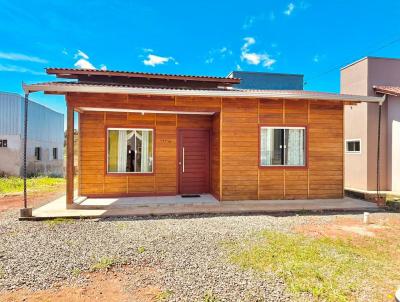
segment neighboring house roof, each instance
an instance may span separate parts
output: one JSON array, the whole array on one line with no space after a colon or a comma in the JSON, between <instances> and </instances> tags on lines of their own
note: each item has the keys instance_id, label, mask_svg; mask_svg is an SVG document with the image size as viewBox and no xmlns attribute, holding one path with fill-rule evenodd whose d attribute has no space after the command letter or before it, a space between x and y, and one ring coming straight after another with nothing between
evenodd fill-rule
<instances>
[{"instance_id":1,"label":"neighboring house roof","mask_svg":"<svg viewBox=\"0 0 400 302\"><path fill-rule=\"evenodd\" d=\"M23 87L26 93L41 91L52 93L64 94L70 92L95 93L111 93L149 95L164 95L187 96L234 97L288 99L312 99L338 101L363 102L373 102L377 103L381 101L381 97L361 96L309 91L299 90L259 90L241 89L229 87L228 88L208 89L184 88L162 87L140 86L116 84L92 83L66 82L47 82L28 85L24 84Z\"/></svg>"},{"instance_id":2,"label":"neighboring house roof","mask_svg":"<svg viewBox=\"0 0 400 302\"><path fill-rule=\"evenodd\" d=\"M180 80L189 81L212 82L230 84L235 84L240 83L240 79L231 77L232 78L224 77L209 76L187 75L168 74L125 71L102 70L94 69L84 69L62 68L46 68L46 72L49 74L53 74L60 78L78 78L83 75L88 76L102 76L134 78L160 79L165 80Z\"/></svg>"},{"instance_id":3,"label":"neighboring house roof","mask_svg":"<svg viewBox=\"0 0 400 302\"><path fill-rule=\"evenodd\" d=\"M383 94L387 94L396 96L400 96L400 87L398 86L390 86L380 85L376 85L372 87L375 91L375 92Z\"/></svg>"}]
</instances>

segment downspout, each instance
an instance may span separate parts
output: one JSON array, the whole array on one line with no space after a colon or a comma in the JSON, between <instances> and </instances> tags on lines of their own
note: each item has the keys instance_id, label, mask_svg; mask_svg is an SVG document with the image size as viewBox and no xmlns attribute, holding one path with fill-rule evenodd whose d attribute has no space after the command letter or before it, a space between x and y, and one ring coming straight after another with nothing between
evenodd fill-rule
<instances>
[{"instance_id":1,"label":"downspout","mask_svg":"<svg viewBox=\"0 0 400 302\"><path fill-rule=\"evenodd\" d=\"M25 90L24 105L24 134L23 155L23 172L24 194L24 206L20 211L20 217L22 218L27 217L31 217L32 215L32 208L28 208L27 201L27 135L28 117L28 113L29 93L29 89L27 92L25 89L25 85L23 83L24 90Z\"/></svg>"},{"instance_id":2,"label":"downspout","mask_svg":"<svg viewBox=\"0 0 400 302\"><path fill-rule=\"evenodd\" d=\"M387 94L384 94L379 102L378 113L378 128L377 147L377 171L376 188L377 200L380 204L381 197L380 190L380 150L381 130L381 123L382 107L387 98Z\"/></svg>"}]
</instances>

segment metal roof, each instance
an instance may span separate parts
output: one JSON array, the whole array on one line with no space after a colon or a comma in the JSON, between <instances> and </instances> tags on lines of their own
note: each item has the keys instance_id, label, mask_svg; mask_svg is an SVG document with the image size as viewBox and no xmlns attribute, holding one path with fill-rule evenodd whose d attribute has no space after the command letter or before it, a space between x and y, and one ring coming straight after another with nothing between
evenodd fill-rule
<instances>
[{"instance_id":1,"label":"metal roof","mask_svg":"<svg viewBox=\"0 0 400 302\"><path fill-rule=\"evenodd\" d=\"M400 87L398 86L391 86L379 85L375 85L377 86L373 86L373 88L375 91L375 92L383 94L387 94L396 96L400 96Z\"/></svg>"},{"instance_id":2,"label":"metal roof","mask_svg":"<svg viewBox=\"0 0 400 302\"><path fill-rule=\"evenodd\" d=\"M23 83L23 88L26 93L41 91L49 93L62 94L70 92L93 93L109 93L149 95L194 96L227 97L258 98L291 99L312 99L321 100L340 101L371 102L378 103L382 101L382 97L361 96L309 91L299 90L255 90L231 88L209 89L194 89L176 88L142 87L133 86L129 85L81 83L75 82L47 82L27 85Z\"/></svg>"},{"instance_id":3,"label":"metal roof","mask_svg":"<svg viewBox=\"0 0 400 302\"><path fill-rule=\"evenodd\" d=\"M94 75L101 76L114 76L132 78L137 77L153 79L162 79L169 80L173 79L178 80L201 81L210 82L216 82L233 84L240 83L240 79L236 78L221 77L211 76L189 75L168 74L156 73L125 71L108 70L90 69L59 68L46 68L46 72L49 74L53 74L59 77L68 78L72 78L76 77L80 75L86 75L90 76Z\"/></svg>"}]
</instances>

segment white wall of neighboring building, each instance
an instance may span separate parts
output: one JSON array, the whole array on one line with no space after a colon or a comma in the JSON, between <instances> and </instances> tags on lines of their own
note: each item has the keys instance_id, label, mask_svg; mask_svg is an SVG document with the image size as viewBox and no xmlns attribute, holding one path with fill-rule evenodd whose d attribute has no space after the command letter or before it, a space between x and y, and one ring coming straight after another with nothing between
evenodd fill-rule
<instances>
[{"instance_id":1,"label":"white wall of neighboring building","mask_svg":"<svg viewBox=\"0 0 400 302\"><path fill-rule=\"evenodd\" d=\"M64 171L63 162L64 156L63 152L64 148L64 119L63 115L35 102L30 101L28 108L28 129L27 152L27 174L64 176ZM0 92L0 140L7 140L8 143L6 148L0 147L0 174L13 175L22 175L23 141L24 103L24 98L16 94ZM35 155L35 147L41 147L41 160L36 160ZM57 148L58 152L58 159L53 159L53 148Z\"/></svg>"}]
</instances>

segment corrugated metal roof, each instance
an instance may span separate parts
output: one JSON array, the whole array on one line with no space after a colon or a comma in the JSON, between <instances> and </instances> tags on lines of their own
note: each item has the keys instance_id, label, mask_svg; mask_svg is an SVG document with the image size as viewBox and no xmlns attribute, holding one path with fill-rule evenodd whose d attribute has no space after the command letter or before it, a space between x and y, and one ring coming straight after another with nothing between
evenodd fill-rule
<instances>
[{"instance_id":1,"label":"corrugated metal roof","mask_svg":"<svg viewBox=\"0 0 400 302\"><path fill-rule=\"evenodd\" d=\"M378 92L384 94L388 94L396 96L400 96L400 87L398 86L391 86L379 85L375 85L377 86L373 86L373 90L374 88L375 92Z\"/></svg>"},{"instance_id":2,"label":"corrugated metal roof","mask_svg":"<svg viewBox=\"0 0 400 302\"><path fill-rule=\"evenodd\" d=\"M316 99L321 100L344 101L369 102L380 102L381 98L377 97L352 95L339 94L298 90L254 90L231 88L209 89L164 88L154 87L138 87L129 85L103 84L91 84L72 82L49 82L27 85L23 85L25 92L31 92L42 91L63 94L70 92L101 93L115 93L128 94L151 95L198 96L232 97L253 98L266 98L305 99Z\"/></svg>"},{"instance_id":3,"label":"corrugated metal roof","mask_svg":"<svg viewBox=\"0 0 400 302\"><path fill-rule=\"evenodd\" d=\"M46 72L49 74L62 75L62 74L71 75L94 75L117 76L123 76L128 77L135 76L155 78L172 79L183 79L181 80L189 79L205 81L212 81L230 83L237 83L241 80L237 78L219 77L214 76L192 75L170 74L156 73L140 72L126 71L110 70L88 69L62 68L46 68Z\"/></svg>"}]
</instances>

